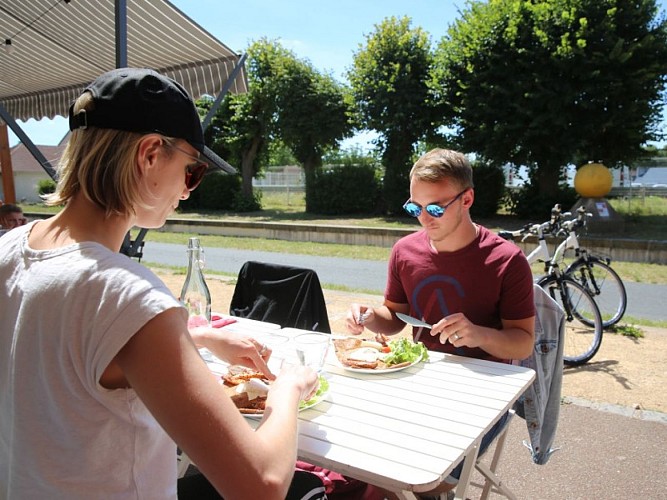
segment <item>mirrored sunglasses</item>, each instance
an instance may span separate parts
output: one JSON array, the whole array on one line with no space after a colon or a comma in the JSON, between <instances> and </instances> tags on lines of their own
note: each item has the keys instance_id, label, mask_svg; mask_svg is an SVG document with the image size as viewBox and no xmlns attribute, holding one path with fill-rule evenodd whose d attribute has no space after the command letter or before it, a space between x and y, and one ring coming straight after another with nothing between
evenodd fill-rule
<instances>
[{"instance_id":1,"label":"mirrored sunglasses","mask_svg":"<svg viewBox=\"0 0 667 500\"><path fill-rule=\"evenodd\" d=\"M462 196L469 188L466 188L455 196L450 202L444 205L433 204L429 204L425 207L409 200L403 205L403 209L411 216L416 218L420 216L423 209L431 216L435 218L439 218L443 216L448 208Z\"/></svg>"},{"instance_id":2,"label":"mirrored sunglasses","mask_svg":"<svg viewBox=\"0 0 667 500\"><path fill-rule=\"evenodd\" d=\"M200 159L195 157L184 150L172 144L165 144L165 147L169 147L182 153L192 159L193 163L187 165L185 172L185 183L188 190L192 191L198 187L208 169L208 164Z\"/></svg>"}]
</instances>

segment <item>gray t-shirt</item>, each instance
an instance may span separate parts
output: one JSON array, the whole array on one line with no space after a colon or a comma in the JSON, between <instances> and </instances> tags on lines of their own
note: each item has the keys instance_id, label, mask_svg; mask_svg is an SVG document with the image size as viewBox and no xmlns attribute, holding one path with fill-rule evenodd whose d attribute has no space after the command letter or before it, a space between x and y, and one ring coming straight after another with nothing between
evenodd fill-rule
<instances>
[{"instance_id":1,"label":"gray t-shirt","mask_svg":"<svg viewBox=\"0 0 667 500\"><path fill-rule=\"evenodd\" d=\"M132 336L151 319L162 312L180 305L166 286L145 267L96 243L87 242L50 250L37 251L30 248L26 240L33 223L11 231L0 239L0 498L87 498L176 498L176 447L132 389L107 390L99 384L100 377L113 358Z\"/></svg>"}]
</instances>

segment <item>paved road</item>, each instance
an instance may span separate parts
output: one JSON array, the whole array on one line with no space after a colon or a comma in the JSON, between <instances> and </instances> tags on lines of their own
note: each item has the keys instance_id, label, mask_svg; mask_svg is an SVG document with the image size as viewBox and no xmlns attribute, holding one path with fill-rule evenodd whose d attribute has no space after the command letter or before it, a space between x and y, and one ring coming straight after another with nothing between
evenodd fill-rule
<instances>
[{"instance_id":1,"label":"paved road","mask_svg":"<svg viewBox=\"0 0 667 500\"><path fill-rule=\"evenodd\" d=\"M387 262L278 253L209 247L205 251L207 269L236 275L245 261L253 260L310 268L316 271L323 285L337 285L379 294L383 293L386 280ZM667 311L665 307L665 296L667 296L667 286L635 283L626 283L628 298L627 316L651 320L667 320ZM181 245L151 242L147 242L144 248L143 262L175 266L185 266L187 262L185 247Z\"/></svg>"}]
</instances>

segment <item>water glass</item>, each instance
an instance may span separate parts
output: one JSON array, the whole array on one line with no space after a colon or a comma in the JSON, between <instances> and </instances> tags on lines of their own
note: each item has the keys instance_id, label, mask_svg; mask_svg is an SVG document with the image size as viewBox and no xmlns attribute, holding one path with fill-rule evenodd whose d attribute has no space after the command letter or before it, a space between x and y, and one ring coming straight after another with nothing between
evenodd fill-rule
<instances>
[{"instance_id":1,"label":"water glass","mask_svg":"<svg viewBox=\"0 0 667 500\"><path fill-rule=\"evenodd\" d=\"M311 368L318 373L322 371L329 349L330 339L330 335L317 333L305 333L297 335L294 339L297 357L300 364Z\"/></svg>"}]
</instances>

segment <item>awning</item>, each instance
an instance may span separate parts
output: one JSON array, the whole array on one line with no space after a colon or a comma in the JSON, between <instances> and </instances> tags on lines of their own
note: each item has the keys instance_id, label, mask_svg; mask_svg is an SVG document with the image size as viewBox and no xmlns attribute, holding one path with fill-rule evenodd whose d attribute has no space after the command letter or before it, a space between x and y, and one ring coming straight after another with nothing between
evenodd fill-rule
<instances>
[{"instance_id":1,"label":"awning","mask_svg":"<svg viewBox=\"0 0 667 500\"><path fill-rule=\"evenodd\" d=\"M116 67L116 39L125 37L116 35L115 0L0 0L0 103L14 119L25 121L31 118L66 116L70 105L81 92L84 86L102 73ZM150 67L181 82L195 100L205 94L218 96L241 57L215 38L166 0L128 0L126 4L127 12L127 67ZM245 71L241 69L229 87L229 92L242 93L247 91ZM11 54L3 49L7 39L11 40Z\"/></svg>"}]
</instances>

